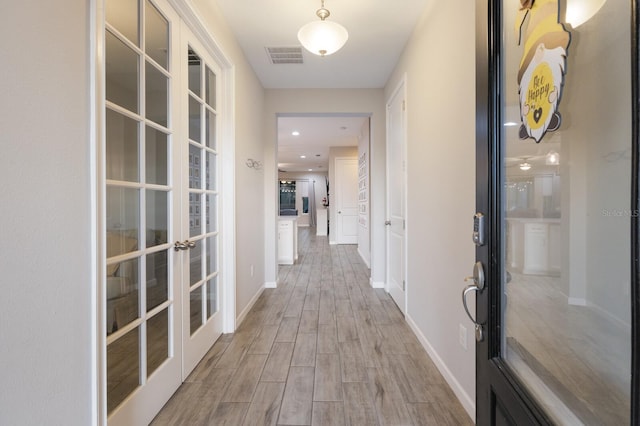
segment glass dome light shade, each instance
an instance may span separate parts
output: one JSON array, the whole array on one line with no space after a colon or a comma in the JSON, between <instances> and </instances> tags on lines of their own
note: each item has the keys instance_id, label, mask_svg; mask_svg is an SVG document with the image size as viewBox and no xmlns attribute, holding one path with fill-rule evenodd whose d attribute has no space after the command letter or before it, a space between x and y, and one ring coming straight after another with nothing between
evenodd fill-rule
<instances>
[{"instance_id":1,"label":"glass dome light shade","mask_svg":"<svg viewBox=\"0 0 640 426\"><path fill-rule=\"evenodd\" d=\"M344 46L348 38L348 33L346 29L339 24L332 21L320 20L308 23L301 28L298 33L298 38L303 47L312 53L321 56L329 55L337 51Z\"/></svg>"},{"instance_id":2,"label":"glass dome light shade","mask_svg":"<svg viewBox=\"0 0 640 426\"><path fill-rule=\"evenodd\" d=\"M591 19L602 7L605 4L606 0L567 0L566 5L566 16L565 21L571 24L574 29Z\"/></svg>"}]
</instances>

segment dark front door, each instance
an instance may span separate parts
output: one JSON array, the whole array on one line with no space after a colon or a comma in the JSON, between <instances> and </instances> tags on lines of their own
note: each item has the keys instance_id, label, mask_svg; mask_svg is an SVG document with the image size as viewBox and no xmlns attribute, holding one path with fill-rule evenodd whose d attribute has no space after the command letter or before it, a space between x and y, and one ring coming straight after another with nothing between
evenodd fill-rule
<instances>
[{"instance_id":1,"label":"dark front door","mask_svg":"<svg viewBox=\"0 0 640 426\"><path fill-rule=\"evenodd\" d=\"M638 212L638 37L637 2L620 0L477 0L477 211L483 215L476 224L477 264L476 280L465 292L471 306L476 296L476 312L469 314L478 322L477 365L477 424L525 424L607 425L640 424L638 360Z\"/></svg>"}]
</instances>

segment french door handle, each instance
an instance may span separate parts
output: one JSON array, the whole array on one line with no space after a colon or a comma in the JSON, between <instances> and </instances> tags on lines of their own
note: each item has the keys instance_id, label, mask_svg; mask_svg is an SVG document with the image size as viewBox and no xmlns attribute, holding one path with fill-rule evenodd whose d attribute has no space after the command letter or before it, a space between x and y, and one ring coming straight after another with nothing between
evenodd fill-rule
<instances>
[{"instance_id":1,"label":"french door handle","mask_svg":"<svg viewBox=\"0 0 640 426\"><path fill-rule=\"evenodd\" d=\"M183 250L187 250L189 249L187 241L183 242L176 241L174 245L174 250L177 251Z\"/></svg>"},{"instance_id":2,"label":"french door handle","mask_svg":"<svg viewBox=\"0 0 640 426\"><path fill-rule=\"evenodd\" d=\"M183 242L176 241L174 245L174 250L177 251L184 250L188 250L196 247L196 243L197 242L186 240Z\"/></svg>"}]
</instances>

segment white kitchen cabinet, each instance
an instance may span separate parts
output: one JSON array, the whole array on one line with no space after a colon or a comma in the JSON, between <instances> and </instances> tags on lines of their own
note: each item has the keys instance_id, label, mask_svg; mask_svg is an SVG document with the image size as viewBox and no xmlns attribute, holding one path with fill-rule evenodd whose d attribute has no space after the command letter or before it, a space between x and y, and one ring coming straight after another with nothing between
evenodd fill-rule
<instances>
[{"instance_id":1,"label":"white kitchen cabinet","mask_svg":"<svg viewBox=\"0 0 640 426\"><path fill-rule=\"evenodd\" d=\"M297 216L280 216L278 224L278 264L293 265L298 258L297 239L298 241Z\"/></svg>"},{"instance_id":2,"label":"white kitchen cabinet","mask_svg":"<svg viewBox=\"0 0 640 426\"><path fill-rule=\"evenodd\" d=\"M317 215L316 236L326 236L328 233L328 221L327 223L328 215L328 210L325 208L318 208L317 211Z\"/></svg>"}]
</instances>

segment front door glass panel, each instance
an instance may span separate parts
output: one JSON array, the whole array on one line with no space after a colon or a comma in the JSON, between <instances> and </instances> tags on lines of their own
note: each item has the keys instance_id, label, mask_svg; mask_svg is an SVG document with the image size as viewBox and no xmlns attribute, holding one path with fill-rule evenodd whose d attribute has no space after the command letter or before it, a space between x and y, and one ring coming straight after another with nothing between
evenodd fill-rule
<instances>
[{"instance_id":1,"label":"front door glass panel","mask_svg":"<svg viewBox=\"0 0 640 426\"><path fill-rule=\"evenodd\" d=\"M553 421L559 424L629 424L631 363L630 264L630 219L638 213L630 210L631 178L631 44L629 2L614 1L574 2L536 0L532 9L523 11L519 1L503 1L502 108L502 294L503 318L501 356ZM561 49L567 51L566 62ZM564 71L564 88L560 83Z\"/></svg>"}]
</instances>

